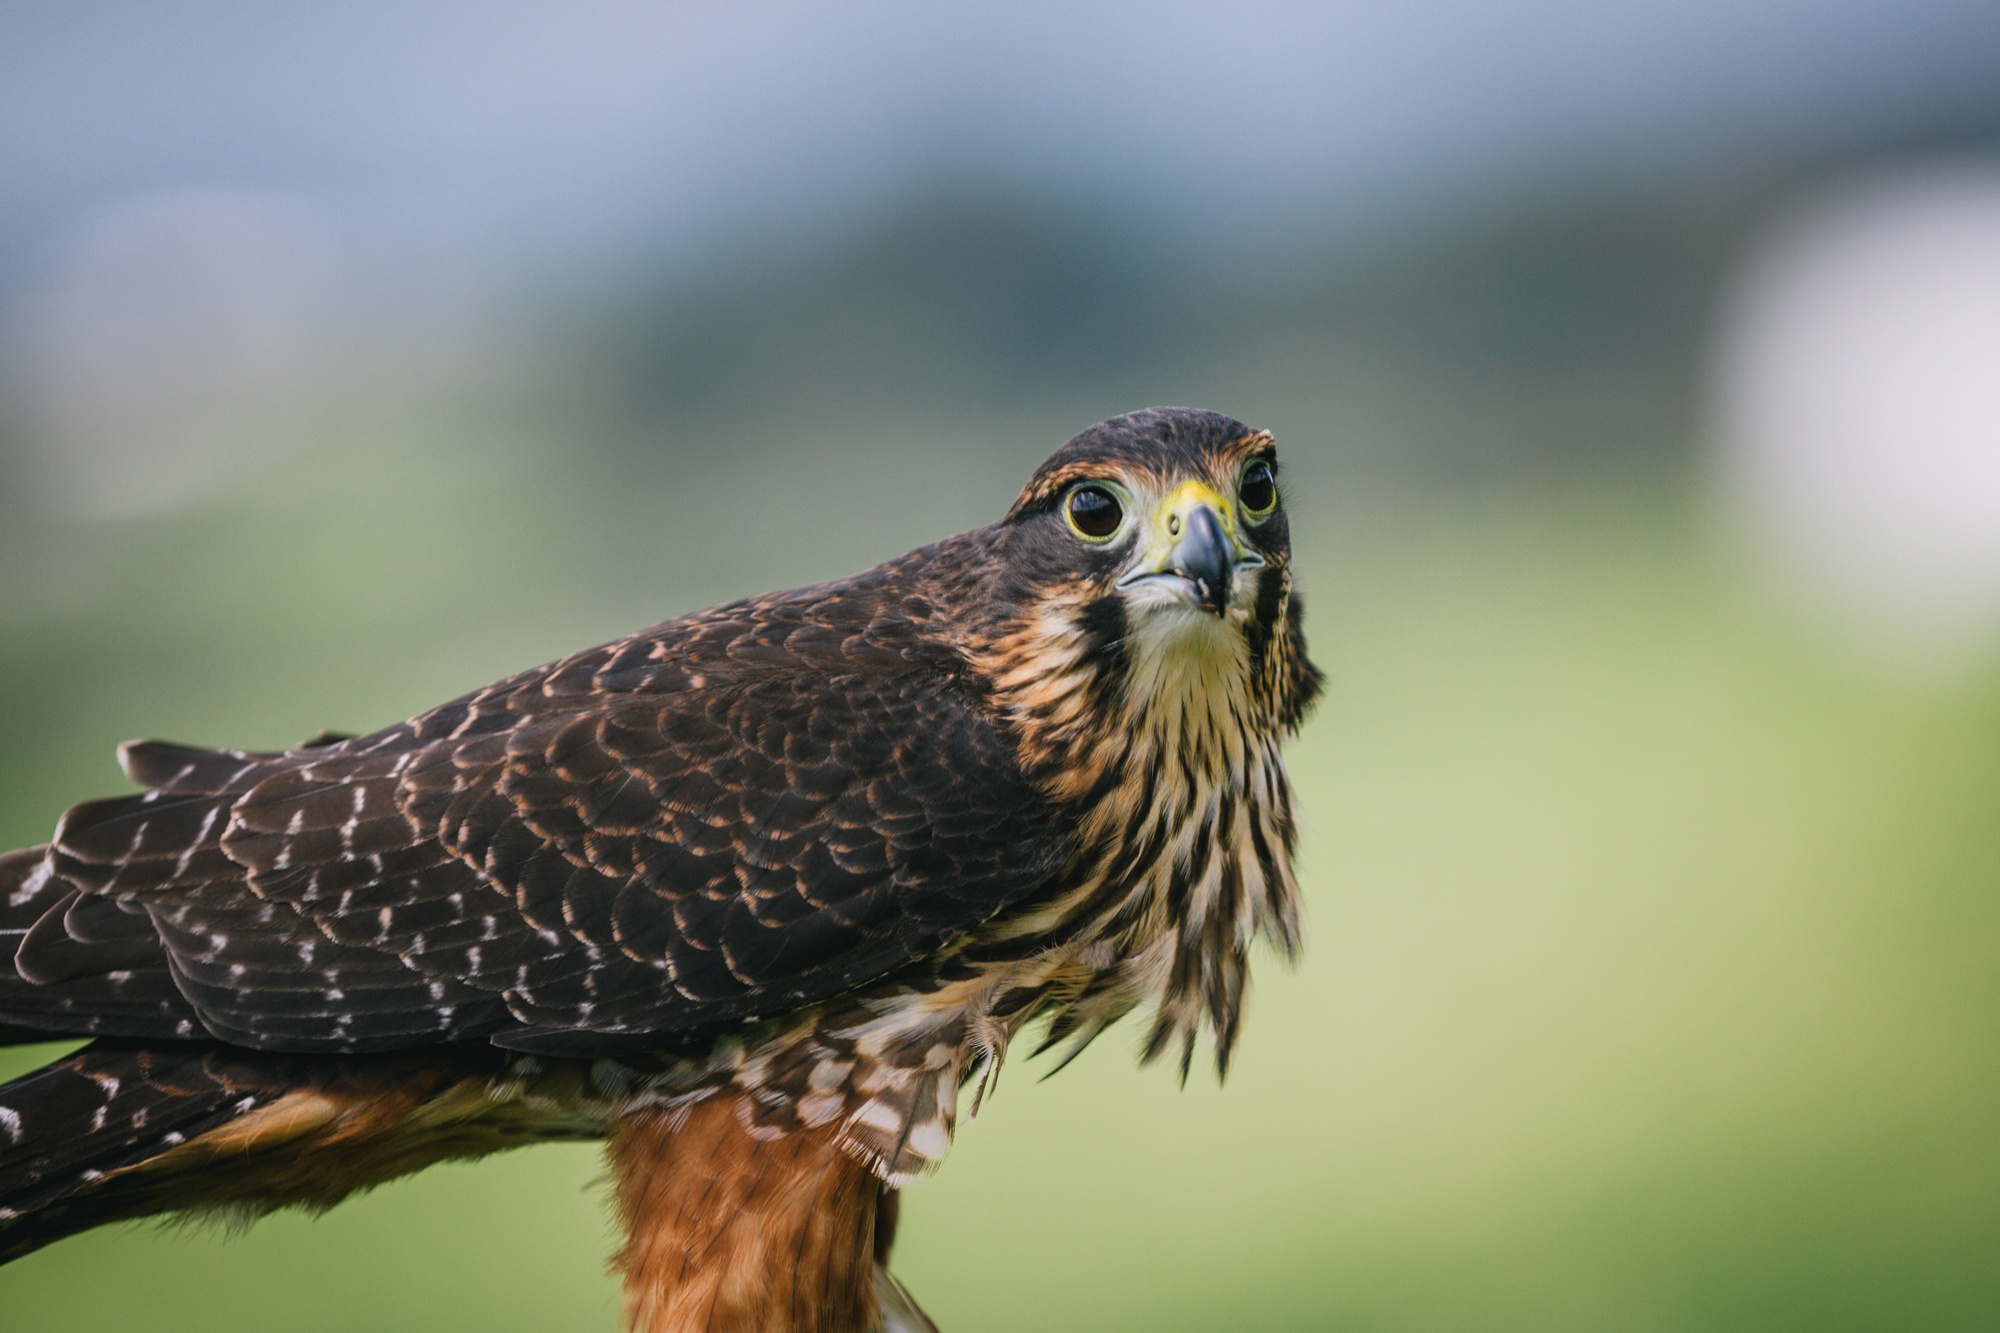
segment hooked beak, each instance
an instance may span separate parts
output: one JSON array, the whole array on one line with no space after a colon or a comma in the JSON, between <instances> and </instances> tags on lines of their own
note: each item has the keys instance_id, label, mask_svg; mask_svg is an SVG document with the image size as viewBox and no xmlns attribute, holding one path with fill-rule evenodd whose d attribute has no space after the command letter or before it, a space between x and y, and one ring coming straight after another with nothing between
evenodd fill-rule
<instances>
[{"instance_id":1,"label":"hooked beak","mask_svg":"<svg viewBox=\"0 0 2000 1333\"><path fill-rule=\"evenodd\" d=\"M1219 617L1226 615L1233 598L1233 576L1238 569L1263 565L1262 556L1239 545L1228 529L1215 492L1204 484L1190 483L1162 507L1156 530L1158 537L1149 556L1120 582L1127 587L1150 579L1168 582L1182 599Z\"/></svg>"},{"instance_id":2,"label":"hooked beak","mask_svg":"<svg viewBox=\"0 0 2000 1333\"><path fill-rule=\"evenodd\" d=\"M1189 507L1183 518L1182 538L1169 555L1167 570L1189 581L1193 586L1197 603L1217 616L1225 614L1230 601L1236 561L1232 544L1223 531L1219 516L1211 506L1202 504Z\"/></svg>"}]
</instances>

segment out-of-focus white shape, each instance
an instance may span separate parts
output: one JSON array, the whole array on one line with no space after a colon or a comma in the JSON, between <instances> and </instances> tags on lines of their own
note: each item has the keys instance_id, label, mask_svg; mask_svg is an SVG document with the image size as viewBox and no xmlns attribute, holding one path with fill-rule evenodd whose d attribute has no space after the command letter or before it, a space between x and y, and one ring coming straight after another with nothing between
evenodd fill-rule
<instances>
[{"instance_id":1,"label":"out-of-focus white shape","mask_svg":"<svg viewBox=\"0 0 2000 1333\"><path fill-rule=\"evenodd\" d=\"M102 516L142 514L181 507L231 487L298 436L304 404L329 355L325 262L309 219L281 198L260 191L165 191L133 197L83 220L62 239L39 297L28 303L19 337L33 460L47 499L71 512Z\"/></svg>"},{"instance_id":2,"label":"out-of-focus white shape","mask_svg":"<svg viewBox=\"0 0 2000 1333\"><path fill-rule=\"evenodd\" d=\"M1712 362L1711 421L1731 499L1788 578L1878 647L1911 664L1964 660L2000 639L2000 160L1909 169L1828 195L1767 237L1741 272L1725 303Z\"/></svg>"}]
</instances>

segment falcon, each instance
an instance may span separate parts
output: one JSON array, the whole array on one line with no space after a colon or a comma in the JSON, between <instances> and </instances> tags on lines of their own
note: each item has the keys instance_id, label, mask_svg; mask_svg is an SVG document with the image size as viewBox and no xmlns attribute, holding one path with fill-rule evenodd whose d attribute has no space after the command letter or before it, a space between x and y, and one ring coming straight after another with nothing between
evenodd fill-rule
<instances>
[{"instance_id":1,"label":"falcon","mask_svg":"<svg viewBox=\"0 0 2000 1333\"><path fill-rule=\"evenodd\" d=\"M140 793L74 805L45 844L0 856L0 1039L91 1038L79 1051L0 1087L0 1259L110 1221L170 1213L254 1216L289 1206L315 1210L429 1164L546 1140L608 1140L629 1327L649 1333L856 1333L932 1327L886 1269L900 1187L938 1164L1023 1031L1068 1059L1124 1014L1145 1012L1144 1058L1174 1053L1184 1080L1203 1031L1226 1074L1258 938L1294 955L1300 938L1293 801L1280 751L1320 688L1305 648L1273 437L1211 412L1152 408L1083 431L1040 466L1004 518L845 579L689 614L507 679L369 736L321 735L279 754L128 742L118 756Z\"/></svg>"}]
</instances>

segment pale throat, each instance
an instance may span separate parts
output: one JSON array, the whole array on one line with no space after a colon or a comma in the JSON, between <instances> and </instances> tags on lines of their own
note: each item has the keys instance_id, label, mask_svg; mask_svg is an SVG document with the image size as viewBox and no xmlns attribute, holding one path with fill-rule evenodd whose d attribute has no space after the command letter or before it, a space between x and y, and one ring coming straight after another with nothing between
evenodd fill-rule
<instances>
[{"instance_id":1,"label":"pale throat","mask_svg":"<svg viewBox=\"0 0 2000 1333\"><path fill-rule=\"evenodd\" d=\"M1164 744L1203 745L1234 736L1239 742L1252 720L1250 651L1244 625L1246 612L1234 607L1226 618L1178 605L1140 608L1131 618L1128 634L1128 664L1124 698L1127 724L1156 733Z\"/></svg>"}]
</instances>

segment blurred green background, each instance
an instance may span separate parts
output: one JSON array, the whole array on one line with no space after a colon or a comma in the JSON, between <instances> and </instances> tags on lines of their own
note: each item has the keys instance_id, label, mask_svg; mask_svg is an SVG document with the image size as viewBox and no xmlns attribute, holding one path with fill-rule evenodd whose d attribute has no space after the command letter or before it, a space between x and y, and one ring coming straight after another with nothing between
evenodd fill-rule
<instances>
[{"instance_id":1,"label":"blurred green background","mask_svg":"<svg viewBox=\"0 0 2000 1333\"><path fill-rule=\"evenodd\" d=\"M1912 57L1871 82L1835 61L1817 84L1829 106L1894 85L1823 134L1786 137L1701 121L1635 167L1525 170L1472 192L1417 191L1365 226L1307 204L1228 239L1058 178L926 160L825 217L799 210L481 286L478 302L348 309L298 363L209 380L177 360L108 418L62 408L76 349L116 339L62 313L60 218L96 196L74 184L0 199L56 239L5 249L15 365L0 415L0 844L40 841L68 803L120 789L110 749L131 736L275 749L324 728L370 730L518 668L718 600L837 576L999 515L1037 461L1092 420L1156 401L1211 406L1277 432L1325 701L1294 748L1310 947L1295 971L1263 960L1246 1039L1228 1085L1135 1068L1132 1032L1114 1032L1053 1081L1019 1059L939 1175L909 1190L895 1267L945 1330L1641 1330L1993 1328L2000 1311L2000 666L1983 646L1916 671L1877 652L1774 573L1721 483L1708 417L1717 313L1769 220L1830 184L1910 161L1989 151L2000 100L1937 95L1937 67ZM135 1226L78 1237L0 1271L0 1327L43 1330L610 1330L617 1317L598 1155L567 1145L428 1172L313 1219L278 1217L240 1234ZM143 387L157 369L136 342L103 362ZM139 453L117 425L174 420ZM231 334L252 347L284 334L245 316ZM55 1047L0 1054L0 1074L33 1067Z\"/></svg>"}]
</instances>

